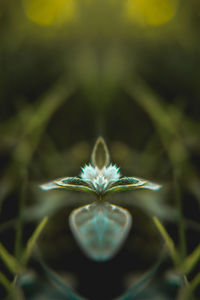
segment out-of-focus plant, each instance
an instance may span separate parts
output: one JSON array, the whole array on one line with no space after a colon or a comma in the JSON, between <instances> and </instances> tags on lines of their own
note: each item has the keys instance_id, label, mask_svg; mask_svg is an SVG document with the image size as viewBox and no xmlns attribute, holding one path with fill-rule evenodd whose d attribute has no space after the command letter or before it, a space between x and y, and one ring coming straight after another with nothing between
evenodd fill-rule
<instances>
[{"instance_id":1,"label":"out-of-focus plant","mask_svg":"<svg viewBox=\"0 0 200 300\"><path fill-rule=\"evenodd\" d=\"M76 12L77 14L76 5L76 1L74 0L23 0L24 7L28 18L32 21L39 25L44 26L48 26L57 24L62 23L70 22L76 18Z\"/></svg>"},{"instance_id":2,"label":"out-of-focus plant","mask_svg":"<svg viewBox=\"0 0 200 300\"><path fill-rule=\"evenodd\" d=\"M191 299L193 293L200 283L200 273L196 274L195 278L193 278L191 282L188 282L187 277L188 274L193 270L196 265L196 264L200 262L200 244L197 246L191 254L182 259L181 254L176 247L173 241L169 235L164 227L156 217L154 217L153 220L156 226L163 238L168 249L170 255L172 259L177 272L181 273L185 278L185 285L180 292L180 300Z\"/></svg>"},{"instance_id":3,"label":"out-of-focus plant","mask_svg":"<svg viewBox=\"0 0 200 300\"><path fill-rule=\"evenodd\" d=\"M179 0L127 0L126 3L126 12L129 19L136 23L148 25L153 26L158 26L164 24L169 21L173 18L176 12Z\"/></svg>"},{"instance_id":4,"label":"out-of-focus plant","mask_svg":"<svg viewBox=\"0 0 200 300\"><path fill-rule=\"evenodd\" d=\"M11 281L7 279L5 275L1 272L0 275L0 282L6 289L12 298L13 300L15 295L15 299L21 299L21 294L20 290L16 287L16 283L19 275L24 273L29 259L35 246L38 239L48 220L46 216L40 223L35 230L31 236L28 240L24 250L22 250L18 258L8 252L5 247L1 244L0 245L0 257L3 261L9 270L14 276L14 281Z\"/></svg>"},{"instance_id":5,"label":"out-of-focus plant","mask_svg":"<svg viewBox=\"0 0 200 300\"><path fill-rule=\"evenodd\" d=\"M151 26L158 26L166 23L172 19L176 13L179 0L139 0L113 1L82 1L82 3L76 0L58 0L60 1L52 0L22 0L24 5L26 16L32 21L37 24L41 26L48 26L70 22L74 21L78 17L84 18L84 14L82 14L82 9L86 12L91 13L91 11L94 16L96 13L96 9L100 9L104 11L107 6L108 12L112 6L114 11L116 6L121 9L118 13L118 20L123 19L122 16L123 14L127 20L128 19L135 23L143 24ZM102 16L101 21L103 25L104 19ZM112 15L112 10L108 14Z\"/></svg>"}]
</instances>

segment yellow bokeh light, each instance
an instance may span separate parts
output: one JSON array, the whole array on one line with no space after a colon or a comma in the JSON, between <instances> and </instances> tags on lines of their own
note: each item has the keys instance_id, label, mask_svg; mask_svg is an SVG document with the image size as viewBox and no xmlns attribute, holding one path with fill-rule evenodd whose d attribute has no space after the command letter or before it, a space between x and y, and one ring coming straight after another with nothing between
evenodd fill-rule
<instances>
[{"instance_id":1,"label":"yellow bokeh light","mask_svg":"<svg viewBox=\"0 0 200 300\"><path fill-rule=\"evenodd\" d=\"M35 23L42 26L47 26L72 21L75 17L76 13L75 4L75 0L23 0L25 11L26 14L29 19Z\"/></svg>"},{"instance_id":2,"label":"yellow bokeh light","mask_svg":"<svg viewBox=\"0 0 200 300\"><path fill-rule=\"evenodd\" d=\"M178 3L178 0L127 0L126 7L126 13L129 19L138 23L141 23L153 26L158 26L163 24L171 20L174 16L176 12Z\"/></svg>"}]
</instances>

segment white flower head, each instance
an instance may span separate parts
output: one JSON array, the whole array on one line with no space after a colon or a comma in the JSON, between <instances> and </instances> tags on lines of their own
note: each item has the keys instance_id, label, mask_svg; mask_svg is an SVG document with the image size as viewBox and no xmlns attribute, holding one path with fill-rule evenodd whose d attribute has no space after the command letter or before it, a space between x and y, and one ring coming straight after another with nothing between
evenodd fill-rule
<instances>
[{"instance_id":1,"label":"white flower head","mask_svg":"<svg viewBox=\"0 0 200 300\"><path fill-rule=\"evenodd\" d=\"M104 168L100 169L97 166L87 165L83 168L82 167L82 172L80 176L82 180L83 180L96 190L97 193L100 194L102 193L109 187L114 183L120 179L120 177L119 168L115 165L111 165L103 167Z\"/></svg>"},{"instance_id":2,"label":"white flower head","mask_svg":"<svg viewBox=\"0 0 200 300\"><path fill-rule=\"evenodd\" d=\"M99 172L99 169L97 167L93 167L90 163L89 165L85 165L85 166L86 167L82 168L82 172L80 176L83 180L87 181L91 181L98 176Z\"/></svg>"}]
</instances>

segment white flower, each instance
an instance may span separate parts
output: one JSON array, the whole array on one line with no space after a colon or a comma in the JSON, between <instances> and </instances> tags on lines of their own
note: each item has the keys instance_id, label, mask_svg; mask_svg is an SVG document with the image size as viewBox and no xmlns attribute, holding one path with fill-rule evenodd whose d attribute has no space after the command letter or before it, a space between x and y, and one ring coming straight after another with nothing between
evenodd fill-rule
<instances>
[{"instance_id":1,"label":"white flower","mask_svg":"<svg viewBox=\"0 0 200 300\"><path fill-rule=\"evenodd\" d=\"M93 167L90 163L89 165L85 165L85 166L86 167L82 168L82 172L80 176L83 180L87 181L91 181L98 176L99 172L99 169L97 167Z\"/></svg>"},{"instance_id":2,"label":"white flower","mask_svg":"<svg viewBox=\"0 0 200 300\"><path fill-rule=\"evenodd\" d=\"M119 180L119 179L121 176L119 170L119 169L116 165L112 165L112 164L107 167L104 167L101 171L104 177L108 179L109 181L113 183L114 182L118 180Z\"/></svg>"},{"instance_id":3,"label":"white flower","mask_svg":"<svg viewBox=\"0 0 200 300\"><path fill-rule=\"evenodd\" d=\"M120 179L120 177L119 168L115 165L110 165L101 169L95 166L95 167L89 164L82 168L82 172L80 176L82 180L83 180L91 186L100 194L104 192L107 188Z\"/></svg>"}]
</instances>

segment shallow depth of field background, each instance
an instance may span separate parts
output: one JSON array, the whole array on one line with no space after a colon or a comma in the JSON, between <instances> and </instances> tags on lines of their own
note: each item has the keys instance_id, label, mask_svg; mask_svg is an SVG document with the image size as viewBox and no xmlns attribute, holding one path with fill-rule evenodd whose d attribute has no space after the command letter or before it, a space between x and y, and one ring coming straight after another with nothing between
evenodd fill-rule
<instances>
[{"instance_id":1,"label":"shallow depth of field background","mask_svg":"<svg viewBox=\"0 0 200 300\"><path fill-rule=\"evenodd\" d=\"M200 125L199 121L200 107L200 6L199 0L181 1L154 0L150 6L147 1L97 0L33 1L29 0L15 1L1 0L0 5L0 163L1 167L0 188L0 241L9 252L17 256L38 223L45 216L49 216L49 220L39 242L39 250L46 264L63 277L66 283L86 299L114 299L123 294L132 283L156 263L164 242L151 219L154 215L164 224L184 259L198 245L200 235L199 214L200 192L199 176L200 148ZM109 196L109 200L129 209L133 218L133 225L130 234L120 252L110 261L102 263L90 261L79 249L68 227L68 216L73 209L92 200L92 196L74 192L41 192L37 185L59 177L79 175L81 167L90 160L91 149L99 135L104 137L110 151L112 162L119 166L123 175L141 177L163 184L160 192L128 192ZM175 268L169 259L164 262L160 277L155 280L155 285L160 285L160 278L164 281ZM40 276L33 259L27 269ZM2 262L1 271L12 281L12 276ZM196 275L199 268L194 268L187 279L192 280ZM160 294L164 297L166 291L158 288Z\"/></svg>"}]
</instances>

